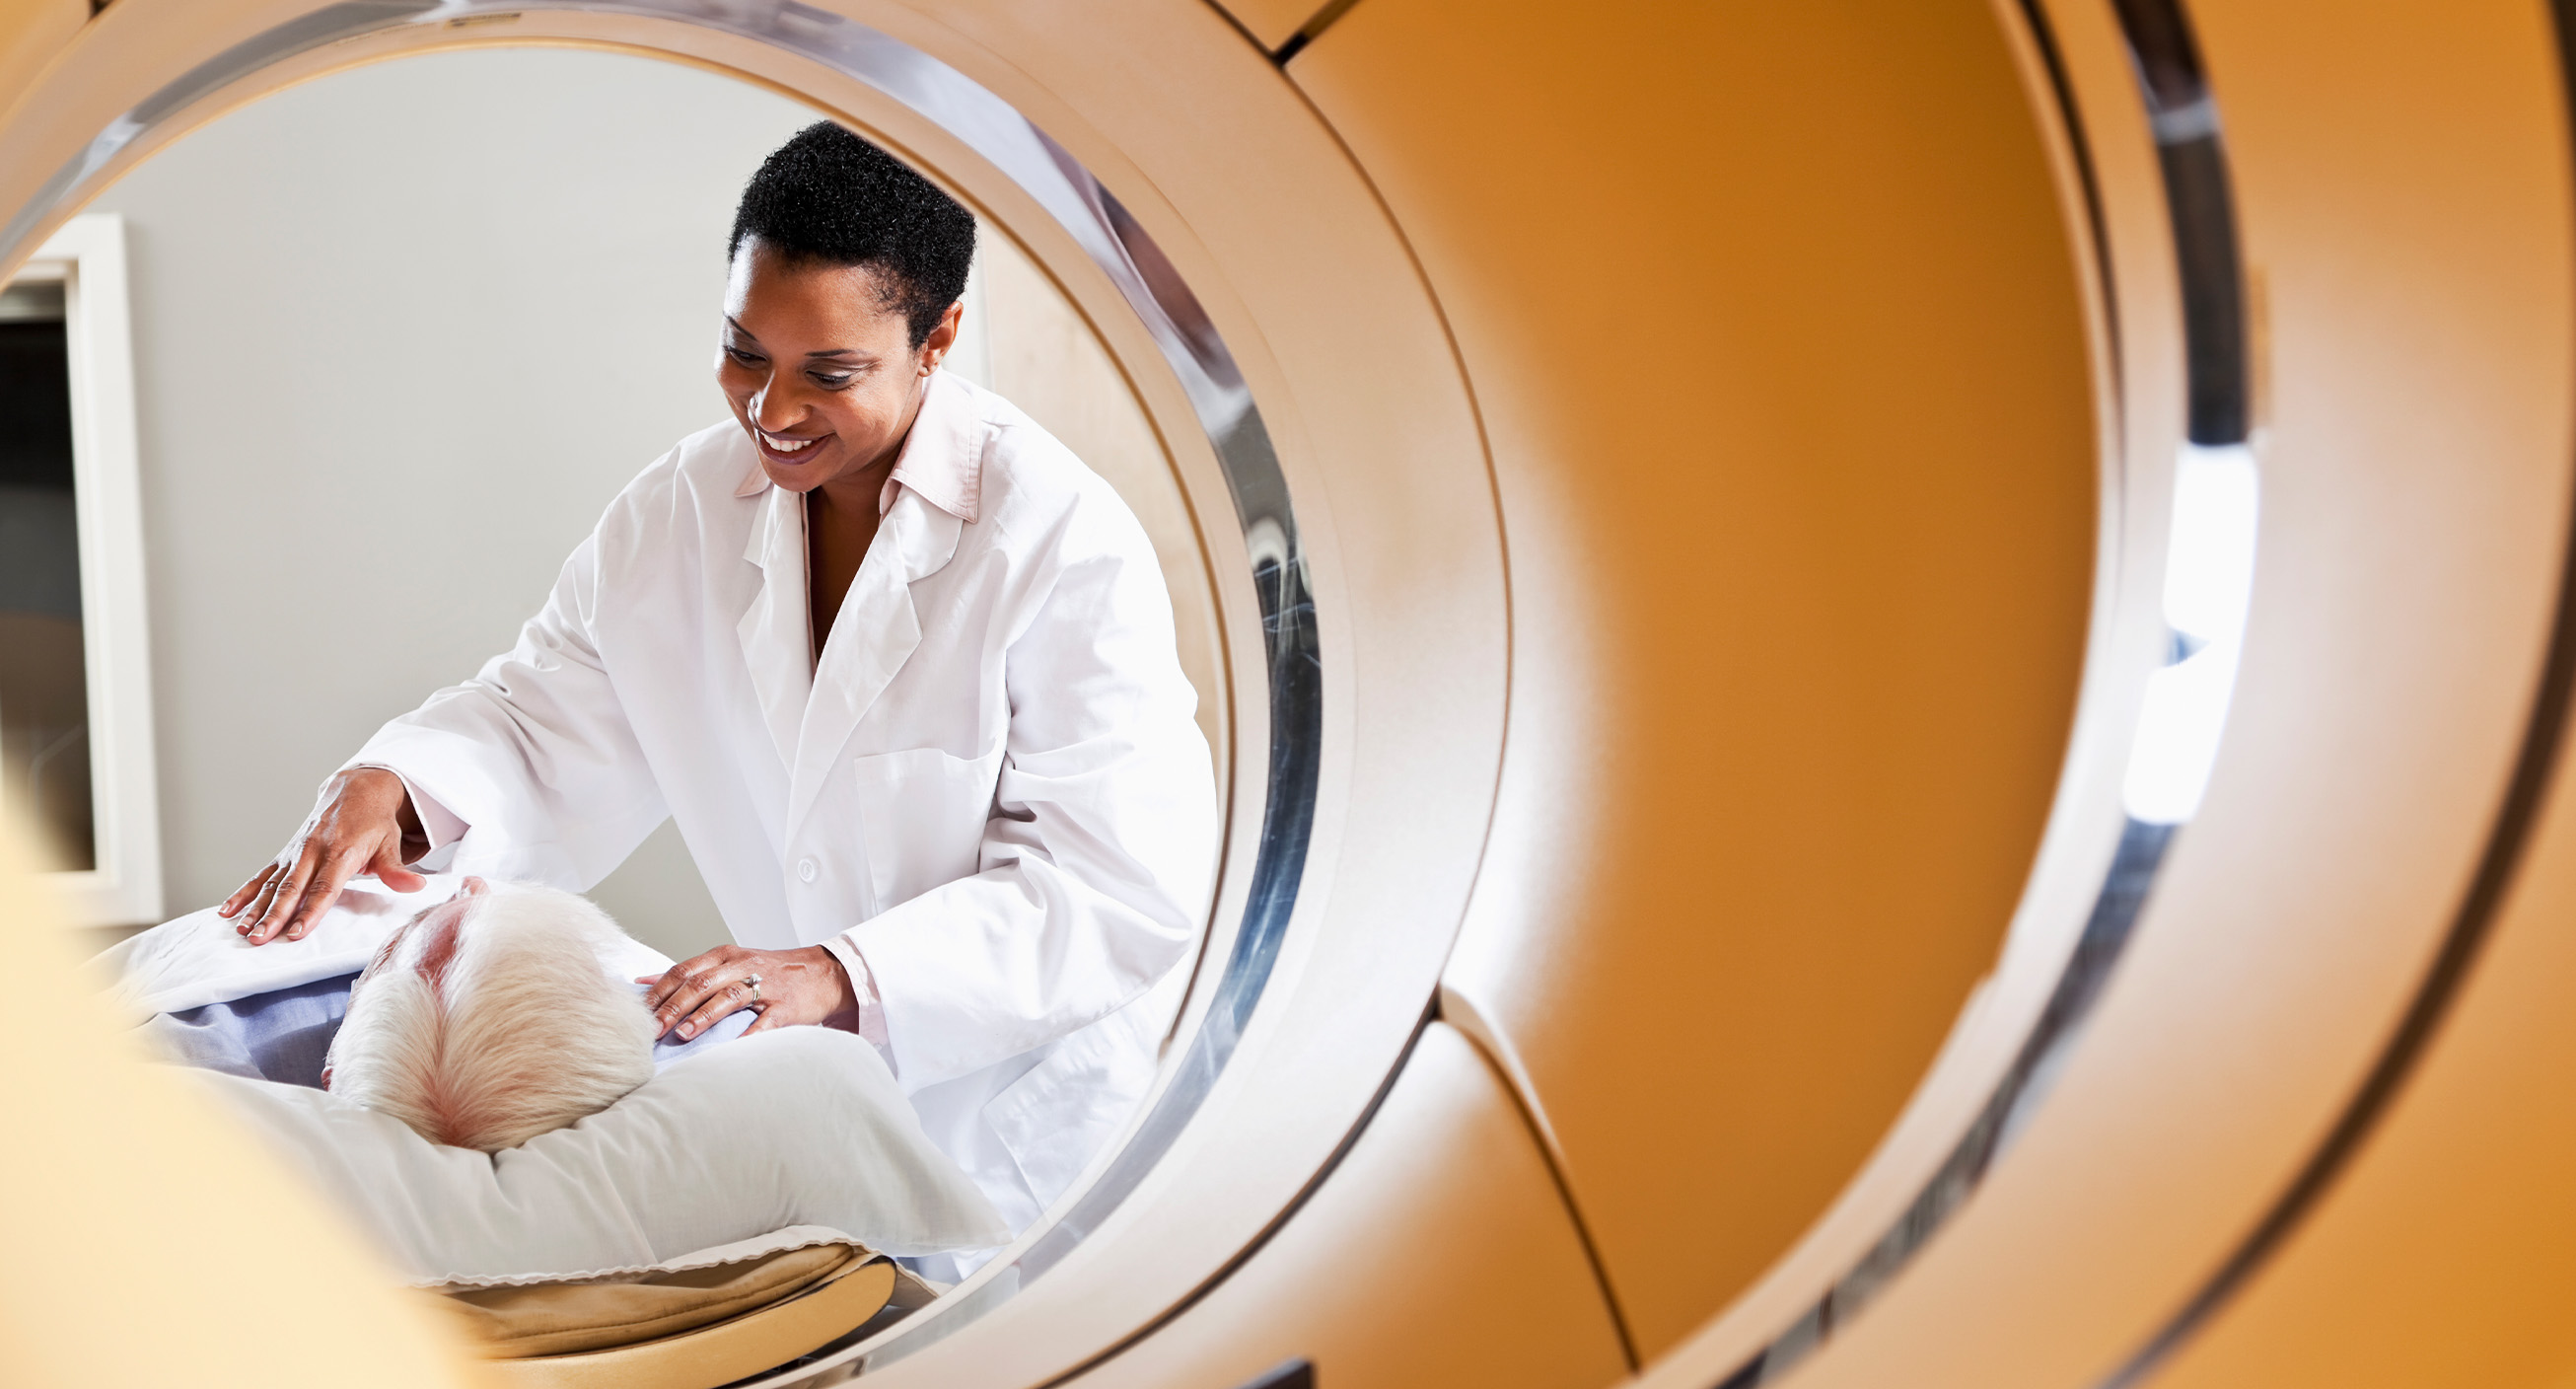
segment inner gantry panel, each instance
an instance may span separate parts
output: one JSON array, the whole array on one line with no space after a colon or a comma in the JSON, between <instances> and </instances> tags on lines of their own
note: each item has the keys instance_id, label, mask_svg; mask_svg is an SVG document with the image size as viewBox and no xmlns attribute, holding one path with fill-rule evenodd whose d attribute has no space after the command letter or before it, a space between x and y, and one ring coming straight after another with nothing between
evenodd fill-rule
<instances>
[{"instance_id":1,"label":"inner gantry panel","mask_svg":"<svg viewBox=\"0 0 2576 1389\"><path fill-rule=\"evenodd\" d=\"M1999 945L2039 843L2075 706L2093 568L2098 430L2077 261L2035 113L1994 11L1980 0L1850 10L1792 3L1715 7L1487 5L1470 25L1428 0L1366 0L1288 65L1387 200L1452 324L1490 442L1510 556L1514 608L1511 731L1493 841L1445 987L1472 1004L1525 1075L1642 1354L1652 1357L1744 1287L1816 1216L1888 1128Z\"/></svg>"},{"instance_id":2,"label":"inner gantry panel","mask_svg":"<svg viewBox=\"0 0 2576 1389\"><path fill-rule=\"evenodd\" d=\"M2452 940L2524 828L2514 807L2542 727L2565 712L2547 673L2566 648L2571 351L2567 79L2548 7L2427 0L2369 7L2211 0L2187 6L2224 130L2252 314L2260 529L2241 674L2203 806L2178 836L2099 1010L2019 1144L1902 1278L1799 1374L1802 1385L2296 1383L2234 1353L2211 1381L2186 1374L2198 1336L2215 1348L2235 1307L2259 1327L2262 1270L2312 1258L2266 1240L2326 1218L2358 1166L2318 1165L2356 1133L2367 1149L2394 1132L2364 1106ZM2299 1335L2404 1337L2355 1301ZM2461 1249L2458 1278L2544 1275L2491 1244ZM2135 69L2119 53L2078 91L2136 103ZM2409 1309L2431 1338L2477 1334L2421 1302ZM2440 1382L2480 1383L2475 1356L2445 1357ZM2532 1037L2525 1075L2538 1080L2555 1041ZM2355 1271L2372 1283L2406 1277L2396 1265Z\"/></svg>"},{"instance_id":3,"label":"inner gantry panel","mask_svg":"<svg viewBox=\"0 0 2576 1389\"><path fill-rule=\"evenodd\" d=\"M1532 1389L1591 1389L1616 1382L1627 1369L1618 1329L1552 1176L1506 1082L1455 1028L1436 1022L1426 1028L1368 1127L1311 1197L1245 1266L1145 1339L1074 1382L1082 1386L1217 1386L1249 1383L1277 1365L1302 1358L1332 1389L1399 1389L1441 1383Z\"/></svg>"}]
</instances>

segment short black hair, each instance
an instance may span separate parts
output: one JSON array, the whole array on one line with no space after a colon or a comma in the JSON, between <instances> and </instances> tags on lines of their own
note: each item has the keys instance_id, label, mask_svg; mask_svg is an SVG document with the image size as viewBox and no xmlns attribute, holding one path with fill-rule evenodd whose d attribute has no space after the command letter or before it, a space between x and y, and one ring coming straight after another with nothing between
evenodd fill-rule
<instances>
[{"instance_id":1,"label":"short black hair","mask_svg":"<svg viewBox=\"0 0 2576 1389\"><path fill-rule=\"evenodd\" d=\"M823 120L805 128L768 156L744 188L728 244L729 259L749 236L790 260L867 267L879 273L887 306L906 316L911 348L919 349L951 304L962 298L974 254L976 225L973 215L945 192L884 150L835 123Z\"/></svg>"}]
</instances>

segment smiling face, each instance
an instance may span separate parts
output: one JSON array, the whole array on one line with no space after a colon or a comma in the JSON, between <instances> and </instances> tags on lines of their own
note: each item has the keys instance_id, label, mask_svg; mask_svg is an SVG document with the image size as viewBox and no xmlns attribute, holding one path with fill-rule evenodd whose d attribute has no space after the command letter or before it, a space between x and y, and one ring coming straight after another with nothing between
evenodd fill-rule
<instances>
[{"instance_id":1,"label":"smiling face","mask_svg":"<svg viewBox=\"0 0 2576 1389\"><path fill-rule=\"evenodd\" d=\"M877 269L789 259L750 236L732 259L716 373L735 414L754 441L769 480L799 494L830 484L875 487L890 468L917 413L927 378L955 340L961 311L954 304L917 350L909 344L906 319L887 297Z\"/></svg>"}]
</instances>

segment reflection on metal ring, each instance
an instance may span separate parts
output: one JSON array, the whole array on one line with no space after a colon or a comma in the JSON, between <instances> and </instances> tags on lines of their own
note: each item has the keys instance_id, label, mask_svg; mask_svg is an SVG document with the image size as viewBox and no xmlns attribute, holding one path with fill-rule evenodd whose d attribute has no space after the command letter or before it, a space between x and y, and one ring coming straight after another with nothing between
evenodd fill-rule
<instances>
[{"instance_id":1,"label":"reflection on metal ring","mask_svg":"<svg viewBox=\"0 0 2576 1389\"><path fill-rule=\"evenodd\" d=\"M1111 281L1151 336L1190 402L1219 460L1247 543L1262 622L1271 715L1265 804L1244 918L1212 989L1211 1004L1167 1085L1108 1169L1062 1218L946 1317L932 1338L901 1338L867 1355L874 1362L927 1343L1051 1269L1125 1200L1178 1138L1231 1058L1271 975L1302 880L1315 810L1320 760L1322 682L1318 633L1296 518L1268 431L1226 343L1171 261L1117 198L1075 158L999 97L943 62L866 25L790 0L510 0L341 0L269 29L197 65L107 125L0 228L0 257L18 246L54 210L85 195L117 155L171 114L271 65L331 43L406 28L444 28L538 12L576 12L666 19L740 36L790 52L864 83L959 139L1035 199ZM775 1382L839 1380L854 1368L855 1344L810 1357Z\"/></svg>"}]
</instances>

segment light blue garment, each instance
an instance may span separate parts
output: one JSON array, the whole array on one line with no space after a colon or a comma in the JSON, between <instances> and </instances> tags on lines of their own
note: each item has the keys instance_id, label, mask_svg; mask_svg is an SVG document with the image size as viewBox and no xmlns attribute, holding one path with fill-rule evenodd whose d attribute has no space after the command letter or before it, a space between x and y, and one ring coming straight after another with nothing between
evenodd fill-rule
<instances>
[{"instance_id":1,"label":"light blue garment","mask_svg":"<svg viewBox=\"0 0 2576 1389\"><path fill-rule=\"evenodd\" d=\"M741 1009L719 1020L698 1037L685 1042L670 1038L659 1040L654 1045L654 1064L657 1073L679 1060L705 1049L740 1037L758 1015L749 1009ZM634 985L639 999L649 992L649 985Z\"/></svg>"},{"instance_id":2,"label":"light blue garment","mask_svg":"<svg viewBox=\"0 0 2576 1389\"><path fill-rule=\"evenodd\" d=\"M319 1089L327 1052L347 1011L350 989L357 976L355 972L233 1000L151 1017L141 1028L147 1041L173 1061L244 1077Z\"/></svg>"}]
</instances>

